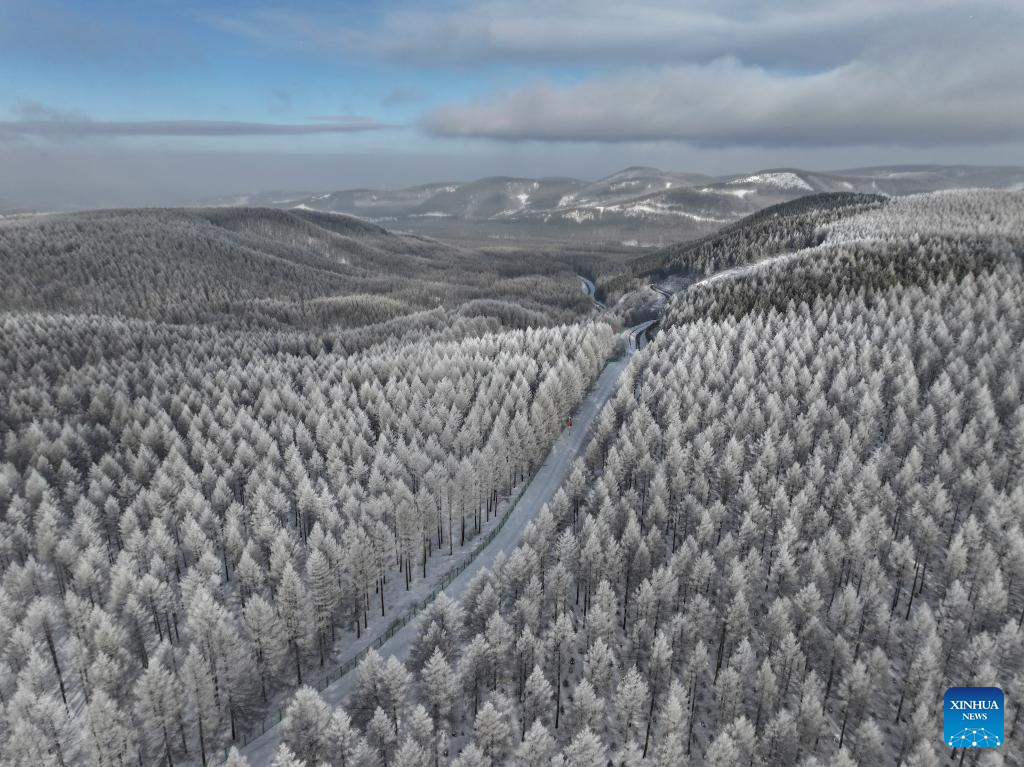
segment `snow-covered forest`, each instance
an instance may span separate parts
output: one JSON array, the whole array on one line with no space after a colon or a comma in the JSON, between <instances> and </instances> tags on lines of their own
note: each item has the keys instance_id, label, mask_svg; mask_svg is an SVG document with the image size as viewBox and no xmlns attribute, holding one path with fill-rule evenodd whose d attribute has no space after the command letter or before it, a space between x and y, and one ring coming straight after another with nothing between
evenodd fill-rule
<instances>
[{"instance_id":1,"label":"snow-covered forest","mask_svg":"<svg viewBox=\"0 0 1024 767\"><path fill-rule=\"evenodd\" d=\"M186 332L136 323L29 316L4 320L5 460L0 488L3 503L2 686L6 706L5 761L20 764L68 761L85 754L99 764L201 757L259 717L277 690L300 684L383 618L390 590L409 589L434 561L457 556L496 515L498 502L529 474L611 350L612 331L604 324L494 333L459 341L393 345L350 356L324 352L309 356L250 346L250 337Z\"/></svg>"},{"instance_id":2,"label":"snow-covered forest","mask_svg":"<svg viewBox=\"0 0 1024 767\"><path fill-rule=\"evenodd\" d=\"M130 211L0 225L0 261L16 274L14 287L0 288L0 510L0 761L17 765L270 764L280 767L496 767L500 765L911 765L1024 763L1024 208L1022 193L956 192L892 199L847 195L814 197L764 211L711 237L592 272L612 311L598 315L567 262L481 254L327 215L252 211ZM518 543L475 572L456 600L443 593L421 612L406 646L371 646L413 596L425 593L487 537L537 470L598 377L618 364L623 371L562 483L533 515ZM1006 692L1006 744L983 758L941 746L942 693L952 685L997 685ZM696 283L670 299L654 342L620 361L616 298L682 273ZM355 661L343 696L320 695L341 664ZM282 709L272 742L251 739Z\"/></svg>"},{"instance_id":3,"label":"snow-covered forest","mask_svg":"<svg viewBox=\"0 0 1024 767\"><path fill-rule=\"evenodd\" d=\"M698 285L672 302L658 340L635 357L578 468L587 481L565 487L528 530L520 547L478 577L458 604L441 597L420 622L419 636L404 664L371 655L361 663L348 709L331 712L311 689L295 697L286 719L276 764L492 765L747 764L935 765L952 755L940 742L943 691L951 685L999 685L1007 692L1007 743L985 763L1020 764L1024 748L1019 712L1024 691L1024 459L1024 220L1021 196L962 193L912 198L824 225L818 235L833 242L764 267Z\"/></svg>"},{"instance_id":4,"label":"snow-covered forest","mask_svg":"<svg viewBox=\"0 0 1024 767\"><path fill-rule=\"evenodd\" d=\"M624 294L640 285L677 273L700 275L710 275L732 267L761 260L780 252L800 249L819 244L825 225L863 211L879 207L887 199L876 195L835 193L820 195L812 195L767 208L705 237L668 246L636 259L626 271L608 272L599 282L602 293L612 300L617 300Z\"/></svg>"},{"instance_id":5,"label":"snow-covered forest","mask_svg":"<svg viewBox=\"0 0 1024 767\"><path fill-rule=\"evenodd\" d=\"M491 250L487 257L427 238L395 233L351 217L306 211L232 208L101 211L67 215L0 219L0 306L7 310L108 314L176 323L279 330L363 327L400 318L405 325L416 324L416 315L445 308L460 317L495 317L506 326L525 327L574 321L590 305L580 293L568 258Z\"/></svg>"},{"instance_id":6,"label":"snow-covered forest","mask_svg":"<svg viewBox=\"0 0 1024 767\"><path fill-rule=\"evenodd\" d=\"M392 620L403 599L463 559L539 463L614 348L614 333L607 323L557 323L590 308L572 273L498 276L489 265L437 242L400 237L344 217L270 213L133 211L10 221L0 232L0 252L12 278L4 287L0 483L3 576L0 585L1 760L10 764L145 764L208 760L259 721L299 684L315 681L350 657ZM399 287L384 295L367 293L369 279L383 284L393 276ZM319 313L320 302L350 305Z\"/></svg>"}]
</instances>

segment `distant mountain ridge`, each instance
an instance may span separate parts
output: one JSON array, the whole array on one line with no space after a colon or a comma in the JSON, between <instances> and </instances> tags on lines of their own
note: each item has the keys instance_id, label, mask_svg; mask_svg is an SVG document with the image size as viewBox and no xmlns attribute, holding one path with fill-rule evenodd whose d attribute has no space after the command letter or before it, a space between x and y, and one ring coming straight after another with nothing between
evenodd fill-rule
<instances>
[{"instance_id":1,"label":"distant mountain ridge","mask_svg":"<svg viewBox=\"0 0 1024 767\"><path fill-rule=\"evenodd\" d=\"M1024 168L1008 166L918 165L871 167L822 172L790 168L763 169L750 173L718 177L640 166L630 167L594 182L558 177L530 178L488 177L466 182L439 182L392 190L356 189L328 192L272 192L215 199L206 203L234 206L263 206L348 214L393 228L428 234L498 239L529 236L614 241L636 245L655 245L704 235L764 208L812 194L831 192L851 192L893 196L946 189L979 187L1008 190L1024 190Z\"/></svg>"}]
</instances>

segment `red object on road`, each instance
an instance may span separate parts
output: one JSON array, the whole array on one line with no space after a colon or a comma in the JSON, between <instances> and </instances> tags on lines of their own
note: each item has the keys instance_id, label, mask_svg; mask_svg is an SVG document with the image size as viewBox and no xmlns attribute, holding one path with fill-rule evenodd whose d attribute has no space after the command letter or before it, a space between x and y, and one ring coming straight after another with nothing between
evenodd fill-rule
<instances>
[{"instance_id":1,"label":"red object on road","mask_svg":"<svg viewBox=\"0 0 1024 767\"><path fill-rule=\"evenodd\" d=\"M573 422L573 420L571 416L568 419L568 427L571 429Z\"/></svg>"}]
</instances>

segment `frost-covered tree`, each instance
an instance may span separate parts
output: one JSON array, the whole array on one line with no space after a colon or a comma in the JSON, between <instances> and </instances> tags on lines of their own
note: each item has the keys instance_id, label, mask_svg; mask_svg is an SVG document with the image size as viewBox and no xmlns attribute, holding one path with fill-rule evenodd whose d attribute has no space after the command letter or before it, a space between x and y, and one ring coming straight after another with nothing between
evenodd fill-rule
<instances>
[{"instance_id":1,"label":"frost-covered tree","mask_svg":"<svg viewBox=\"0 0 1024 767\"><path fill-rule=\"evenodd\" d=\"M281 723L281 738L283 743L288 745L295 757L310 763L315 763L325 760L333 751L330 741L333 723L330 710L313 688L304 685L295 694L289 703ZM342 748L345 744L339 743Z\"/></svg>"}]
</instances>

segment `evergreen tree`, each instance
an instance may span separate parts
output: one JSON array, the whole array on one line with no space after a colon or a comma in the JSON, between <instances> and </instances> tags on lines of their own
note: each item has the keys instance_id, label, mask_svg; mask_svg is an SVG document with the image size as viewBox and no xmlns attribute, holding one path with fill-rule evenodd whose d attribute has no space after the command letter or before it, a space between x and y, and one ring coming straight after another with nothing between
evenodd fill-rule
<instances>
[{"instance_id":1,"label":"evergreen tree","mask_svg":"<svg viewBox=\"0 0 1024 767\"><path fill-rule=\"evenodd\" d=\"M315 689L304 685L295 694L288 705L281 723L281 738L283 743L287 744L296 758L311 764L326 760L332 752L331 743L332 732L340 735L339 729L344 725L336 725L329 709ZM341 736L337 745L344 753L345 737Z\"/></svg>"}]
</instances>

